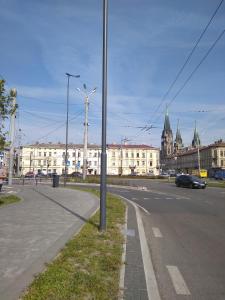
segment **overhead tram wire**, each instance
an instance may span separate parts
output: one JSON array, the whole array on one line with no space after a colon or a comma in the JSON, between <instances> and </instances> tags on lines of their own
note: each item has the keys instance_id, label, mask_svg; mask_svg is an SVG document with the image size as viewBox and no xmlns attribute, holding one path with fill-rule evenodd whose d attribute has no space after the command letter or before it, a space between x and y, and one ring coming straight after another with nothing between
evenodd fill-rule
<instances>
[{"instance_id":1,"label":"overhead tram wire","mask_svg":"<svg viewBox=\"0 0 225 300\"><path fill-rule=\"evenodd\" d=\"M166 98L172 89L179 78L184 69L190 60L199 43L203 37L206 32L208 28L212 22L218 11L224 1L225 0L221 0L217 7L213 13L210 19L203 30L196 42L189 54L184 63L183 64L175 77L175 78L170 85L168 89L161 99L159 104L154 112L154 114L156 113L164 102Z\"/></svg>"},{"instance_id":2,"label":"overhead tram wire","mask_svg":"<svg viewBox=\"0 0 225 300\"><path fill-rule=\"evenodd\" d=\"M174 96L168 104L169 107L172 103L177 97L181 92L190 80L195 73L199 68L205 60L216 45L220 39L221 39L225 32L225 28L219 35L217 38L211 46L203 57L191 73L185 81L181 87Z\"/></svg>"},{"instance_id":3,"label":"overhead tram wire","mask_svg":"<svg viewBox=\"0 0 225 300\"><path fill-rule=\"evenodd\" d=\"M159 109L172 89L175 84L179 78L185 67L190 60L199 43L206 32L211 23L213 19L217 13L224 0L221 0L221 1L214 12L204 29L200 35L194 46L188 56L184 63L181 67L176 76L175 77L175 78L162 98L160 103L156 109L154 113L156 113Z\"/></svg>"},{"instance_id":4,"label":"overhead tram wire","mask_svg":"<svg viewBox=\"0 0 225 300\"><path fill-rule=\"evenodd\" d=\"M62 128L65 124L64 120L62 123L53 130L49 132L45 135L37 139L40 140L41 140L47 137L52 133L61 128ZM69 119L69 121L71 121L79 117L83 112L83 109L82 111L77 114L77 115L72 118Z\"/></svg>"},{"instance_id":5,"label":"overhead tram wire","mask_svg":"<svg viewBox=\"0 0 225 300\"><path fill-rule=\"evenodd\" d=\"M225 32L225 28L219 35L212 45L211 46L203 57L197 65L193 70L191 73L182 85L181 87L170 101L169 100L168 107L169 107L181 92L193 76L195 73L199 68L205 60L216 45L220 39L221 39ZM153 123L152 124L157 122L159 120L159 116ZM136 136L136 137L140 135L141 133L142 132L138 132Z\"/></svg>"}]
</instances>

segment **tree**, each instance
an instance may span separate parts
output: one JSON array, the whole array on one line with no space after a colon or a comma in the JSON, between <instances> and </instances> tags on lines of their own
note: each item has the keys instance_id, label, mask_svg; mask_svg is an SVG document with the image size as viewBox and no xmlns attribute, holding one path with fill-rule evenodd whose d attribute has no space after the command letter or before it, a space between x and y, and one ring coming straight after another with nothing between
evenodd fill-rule
<instances>
[{"instance_id":1,"label":"tree","mask_svg":"<svg viewBox=\"0 0 225 300\"><path fill-rule=\"evenodd\" d=\"M6 143L6 138L7 132L5 129L4 123L6 119L10 117L15 111L17 109L17 105L13 105L13 99L14 93L13 95L13 90L10 91L9 95L6 94L5 86L5 82L4 80L0 80L0 150L4 149L4 147Z\"/></svg>"}]
</instances>

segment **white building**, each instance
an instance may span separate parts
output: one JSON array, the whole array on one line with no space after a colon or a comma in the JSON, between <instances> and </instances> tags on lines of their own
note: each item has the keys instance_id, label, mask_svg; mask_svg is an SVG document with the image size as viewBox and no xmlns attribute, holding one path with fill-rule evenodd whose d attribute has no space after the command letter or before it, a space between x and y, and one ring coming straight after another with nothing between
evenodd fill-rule
<instances>
[{"instance_id":1,"label":"white building","mask_svg":"<svg viewBox=\"0 0 225 300\"><path fill-rule=\"evenodd\" d=\"M158 175L159 157L159 149L146 145L120 145L112 144L107 146L107 175L127 175L133 173L140 175L151 174ZM58 143L58 144L49 143L43 144L36 143L32 145L22 146L20 150L20 171L23 175L30 171L37 173L40 171L46 174L48 173L57 172L57 174L63 174L65 167L65 144ZM83 145L79 144L68 144L68 174L69 174L75 171L82 172L83 162ZM88 174L100 174L101 147L98 145L88 144L87 158Z\"/></svg>"}]
</instances>

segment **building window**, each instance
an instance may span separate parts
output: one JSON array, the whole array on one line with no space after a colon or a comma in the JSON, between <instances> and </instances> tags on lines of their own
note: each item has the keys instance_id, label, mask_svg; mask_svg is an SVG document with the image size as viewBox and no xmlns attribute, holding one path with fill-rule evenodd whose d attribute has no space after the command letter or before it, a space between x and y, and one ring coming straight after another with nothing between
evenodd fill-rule
<instances>
[{"instance_id":1,"label":"building window","mask_svg":"<svg viewBox=\"0 0 225 300\"><path fill-rule=\"evenodd\" d=\"M112 162L112 166L115 166L115 162Z\"/></svg>"},{"instance_id":2,"label":"building window","mask_svg":"<svg viewBox=\"0 0 225 300\"><path fill-rule=\"evenodd\" d=\"M77 165L76 164L75 160L73 161L72 162L73 166Z\"/></svg>"},{"instance_id":3,"label":"building window","mask_svg":"<svg viewBox=\"0 0 225 300\"><path fill-rule=\"evenodd\" d=\"M44 152L44 157L46 157L46 152Z\"/></svg>"},{"instance_id":4,"label":"building window","mask_svg":"<svg viewBox=\"0 0 225 300\"><path fill-rule=\"evenodd\" d=\"M137 161L137 166L139 166L139 161Z\"/></svg>"},{"instance_id":5,"label":"building window","mask_svg":"<svg viewBox=\"0 0 225 300\"><path fill-rule=\"evenodd\" d=\"M115 151L112 152L112 157L115 157Z\"/></svg>"},{"instance_id":6,"label":"building window","mask_svg":"<svg viewBox=\"0 0 225 300\"><path fill-rule=\"evenodd\" d=\"M220 151L220 156L223 157L223 151Z\"/></svg>"},{"instance_id":7,"label":"building window","mask_svg":"<svg viewBox=\"0 0 225 300\"><path fill-rule=\"evenodd\" d=\"M137 152L136 157L139 158L139 153L138 154Z\"/></svg>"},{"instance_id":8,"label":"building window","mask_svg":"<svg viewBox=\"0 0 225 300\"><path fill-rule=\"evenodd\" d=\"M63 152L62 155L62 157L65 157L65 152Z\"/></svg>"},{"instance_id":9,"label":"building window","mask_svg":"<svg viewBox=\"0 0 225 300\"><path fill-rule=\"evenodd\" d=\"M94 155L94 157L97 157L97 152L95 152Z\"/></svg>"},{"instance_id":10,"label":"building window","mask_svg":"<svg viewBox=\"0 0 225 300\"><path fill-rule=\"evenodd\" d=\"M131 156L131 158L134 158L134 153L132 151Z\"/></svg>"},{"instance_id":11,"label":"building window","mask_svg":"<svg viewBox=\"0 0 225 300\"><path fill-rule=\"evenodd\" d=\"M145 161L142 161L142 166L145 166Z\"/></svg>"},{"instance_id":12,"label":"building window","mask_svg":"<svg viewBox=\"0 0 225 300\"><path fill-rule=\"evenodd\" d=\"M150 160L149 165L152 166L152 161L151 162Z\"/></svg>"},{"instance_id":13,"label":"building window","mask_svg":"<svg viewBox=\"0 0 225 300\"><path fill-rule=\"evenodd\" d=\"M55 166L56 166L57 161L55 159L53 162L54 167Z\"/></svg>"},{"instance_id":14,"label":"building window","mask_svg":"<svg viewBox=\"0 0 225 300\"><path fill-rule=\"evenodd\" d=\"M142 152L142 158L145 158L145 154L146 153Z\"/></svg>"},{"instance_id":15,"label":"building window","mask_svg":"<svg viewBox=\"0 0 225 300\"><path fill-rule=\"evenodd\" d=\"M216 159L217 155L217 150L214 150L214 156Z\"/></svg>"},{"instance_id":16,"label":"building window","mask_svg":"<svg viewBox=\"0 0 225 300\"><path fill-rule=\"evenodd\" d=\"M41 166L41 160L38 160L38 166Z\"/></svg>"},{"instance_id":17,"label":"building window","mask_svg":"<svg viewBox=\"0 0 225 300\"><path fill-rule=\"evenodd\" d=\"M128 156L128 152L126 152L125 156L126 154L126 158L130 157Z\"/></svg>"},{"instance_id":18,"label":"building window","mask_svg":"<svg viewBox=\"0 0 225 300\"><path fill-rule=\"evenodd\" d=\"M45 159L43 162L44 167L45 166L47 165L47 161Z\"/></svg>"},{"instance_id":19,"label":"building window","mask_svg":"<svg viewBox=\"0 0 225 300\"><path fill-rule=\"evenodd\" d=\"M150 158L152 158L152 153L150 153Z\"/></svg>"},{"instance_id":20,"label":"building window","mask_svg":"<svg viewBox=\"0 0 225 300\"><path fill-rule=\"evenodd\" d=\"M91 161L88 161L88 166L91 167L92 163Z\"/></svg>"},{"instance_id":21,"label":"building window","mask_svg":"<svg viewBox=\"0 0 225 300\"><path fill-rule=\"evenodd\" d=\"M56 153L58 152L54 152L54 155L58 154Z\"/></svg>"},{"instance_id":22,"label":"building window","mask_svg":"<svg viewBox=\"0 0 225 300\"><path fill-rule=\"evenodd\" d=\"M41 152L39 152L39 156L41 156Z\"/></svg>"},{"instance_id":23,"label":"building window","mask_svg":"<svg viewBox=\"0 0 225 300\"><path fill-rule=\"evenodd\" d=\"M92 152L89 152L89 157L92 157Z\"/></svg>"},{"instance_id":24,"label":"building window","mask_svg":"<svg viewBox=\"0 0 225 300\"><path fill-rule=\"evenodd\" d=\"M48 161L48 166L51 166L51 161Z\"/></svg>"},{"instance_id":25,"label":"building window","mask_svg":"<svg viewBox=\"0 0 225 300\"><path fill-rule=\"evenodd\" d=\"M224 166L224 162L225 161L221 160L221 167Z\"/></svg>"},{"instance_id":26,"label":"building window","mask_svg":"<svg viewBox=\"0 0 225 300\"><path fill-rule=\"evenodd\" d=\"M75 157L75 152L73 152L73 157Z\"/></svg>"},{"instance_id":27,"label":"building window","mask_svg":"<svg viewBox=\"0 0 225 300\"><path fill-rule=\"evenodd\" d=\"M53 156L52 155L51 151L50 153L49 151L49 157Z\"/></svg>"},{"instance_id":28,"label":"building window","mask_svg":"<svg viewBox=\"0 0 225 300\"><path fill-rule=\"evenodd\" d=\"M94 161L94 166L97 166L97 161Z\"/></svg>"}]
</instances>

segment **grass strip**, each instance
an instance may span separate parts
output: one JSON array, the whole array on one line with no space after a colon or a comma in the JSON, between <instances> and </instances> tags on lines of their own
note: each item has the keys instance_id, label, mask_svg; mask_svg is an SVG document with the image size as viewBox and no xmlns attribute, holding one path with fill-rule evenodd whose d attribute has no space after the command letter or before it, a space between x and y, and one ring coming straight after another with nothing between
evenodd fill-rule
<instances>
[{"instance_id":1,"label":"grass strip","mask_svg":"<svg viewBox=\"0 0 225 300\"><path fill-rule=\"evenodd\" d=\"M12 203L19 202L21 199L18 197L14 195L6 195L8 196L2 195L4 196L0 196L0 206L5 205L7 205Z\"/></svg>"},{"instance_id":2,"label":"grass strip","mask_svg":"<svg viewBox=\"0 0 225 300\"><path fill-rule=\"evenodd\" d=\"M124 223L125 213L125 204L118 198L108 193L107 198L107 232L99 232L98 228L99 222L99 211L88 221L77 235L71 240L67 244L54 261L47 265L45 272L39 274L28 289L22 299L25 300L64 300L76 299L83 300L96 299L101 300L118 299L119 287L119 278L121 263L123 236L121 232L121 227ZM92 190L92 193L99 196L99 192Z\"/></svg>"}]
</instances>

